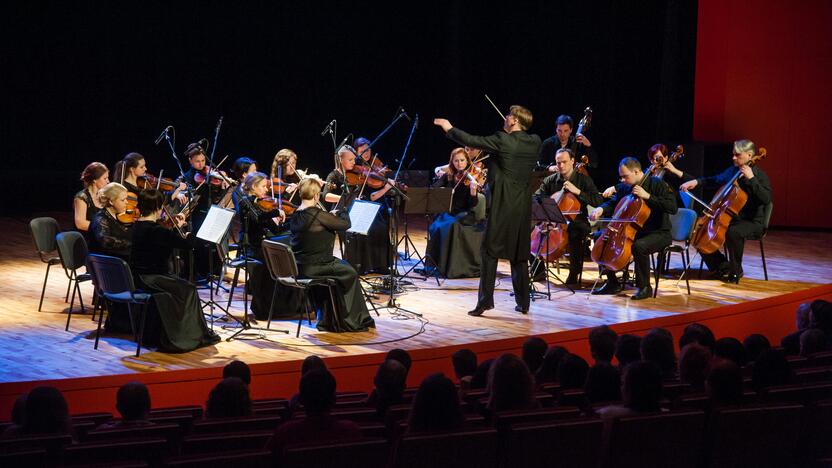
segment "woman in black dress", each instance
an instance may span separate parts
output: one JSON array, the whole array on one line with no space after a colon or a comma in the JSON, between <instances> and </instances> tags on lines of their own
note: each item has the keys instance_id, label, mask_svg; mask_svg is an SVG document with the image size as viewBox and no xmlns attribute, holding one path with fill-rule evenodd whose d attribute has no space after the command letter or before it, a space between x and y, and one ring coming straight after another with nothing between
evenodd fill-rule
<instances>
[{"instance_id":1,"label":"woman in black dress","mask_svg":"<svg viewBox=\"0 0 832 468\"><path fill-rule=\"evenodd\" d=\"M138 196L138 206L142 215L135 224L133 229L131 270L135 278L138 287L153 294L153 303L158 312L159 324L158 328L151 325L150 330L158 330L158 343L160 350L168 352L186 352L202 346L214 344L220 341L220 337L208 328L201 310L200 303L196 288L193 284L171 273L171 255L174 248L189 249L195 239L191 233L185 239L174 229L164 227L158 223L166 196L156 189L141 191ZM170 220L178 226L184 225L184 216L178 215Z\"/></svg>"},{"instance_id":2,"label":"woman in black dress","mask_svg":"<svg viewBox=\"0 0 832 468\"><path fill-rule=\"evenodd\" d=\"M129 262L131 243L131 229L132 225L123 223L118 220L118 215L124 213L127 208L127 189L121 184L114 182L110 182L98 191L98 196L103 208L94 215L90 223L88 239L89 243L88 249L92 253L114 256L121 258Z\"/></svg>"},{"instance_id":3,"label":"woman in black dress","mask_svg":"<svg viewBox=\"0 0 832 468\"><path fill-rule=\"evenodd\" d=\"M358 274L355 269L346 262L333 256L333 251L336 231L342 231L350 228L350 222L346 211L342 211L336 216L319 208L321 186L313 177L302 180L298 187L301 203L291 220L292 246L301 276L316 279L334 279L339 291L334 295L338 303L338 314L322 314L321 318L334 317L340 323L329 323L326 319L318 321L317 329L324 331L347 331L351 332L364 331L375 327L374 321L370 316L359 285ZM328 307L329 298L328 294L316 301L323 307Z\"/></svg>"},{"instance_id":4,"label":"woman in black dress","mask_svg":"<svg viewBox=\"0 0 832 468\"><path fill-rule=\"evenodd\" d=\"M98 196L99 190L109 183L109 172L106 166L99 162L91 162L84 170L81 174L81 180L84 186L82 190L75 194L73 202L74 214L74 223L76 228L87 236L91 220L97 212L103 208Z\"/></svg>"}]
</instances>

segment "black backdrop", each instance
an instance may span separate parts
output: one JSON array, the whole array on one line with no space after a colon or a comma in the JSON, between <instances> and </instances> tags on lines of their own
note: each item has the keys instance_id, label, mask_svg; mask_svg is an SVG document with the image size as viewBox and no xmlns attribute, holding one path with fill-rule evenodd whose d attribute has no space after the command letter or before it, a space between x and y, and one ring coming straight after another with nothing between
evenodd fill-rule
<instances>
[{"instance_id":1,"label":"black backdrop","mask_svg":"<svg viewBox=\"0 0 832 468\"><path fill-rule=\"evenodd\" d=\"M288 146L300 155L300 166L324 175L332 168L331 141L318 135L328 121L338 119L339 138L350 132L372 138L393 118L399 105L422 118L409 152L417 158L412 169L425 169L446 161L453 145L431 121L440 115L469 132L490 133L500 128L501 121L482 96L486 92L504 109L515 102L531 109L536 117L532 130L545 138L553 133L555 116L565 112L577 117L588 104L596 112L589 135L601 155L602 167L594 174L599 187L615 180L615 162L626 153L641 157L655 140L673 144L691 138L697 3L682 0L627 2L616 0L579 2L559 0L505 3L494 9L481 2L450 0L441 2L218 2L25 2L4 8L2 23L2 148L8 183L23 196L4 207L22 212L69 209L71 194L80 187L77 174L91 160L111 165L128 151L143 152L152 171L173 172L175 164L164 146L153 146L154 139L168 123L176 127L177 151L201 137L211 138L218 116L226 118L216 155L251 156L266 167L277 150ZM388 164L401 154L410 127L402 120L376 147Z\"/></svg>"}]
</instances>

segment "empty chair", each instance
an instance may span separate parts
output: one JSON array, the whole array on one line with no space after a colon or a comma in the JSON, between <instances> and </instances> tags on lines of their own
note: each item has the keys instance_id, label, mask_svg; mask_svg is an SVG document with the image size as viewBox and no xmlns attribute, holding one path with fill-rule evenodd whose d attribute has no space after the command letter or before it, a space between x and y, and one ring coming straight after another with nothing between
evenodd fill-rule
<instances>
[{"instance_id":1,"label":"empty chair","mask_svg":"<svg viewBox=\"0 0 832 468\"><path fill-rule=\"evenodd\" d=\"M603 420L579 420L577 421L556 421L527 423L512 425L506 436L505 452L502 457L502 467L542 468L547 467L597 467L601 459L602 447Z\"/></svg>"},{"instance_id":2,"label":"empty chair","mask_svg":"<svg viewBox=\"0 0 832 468\"><path fill-rule=\"evenodd\" d=\"M689 252L691 235L697 218L697 213L693 210L685 208L679 208L676 214L670 216L671 228L671 237L674 242L664 248L659 255L659 259L665 259L665 261L655 265L655 285L653 297L657 296L659 280L662 275L669 266L672 253L679 253L682 259L683 275L686 282L687 292L690 296L689 276L688 272L690 268L690 257Z\"/></svg>"},{"instance_id":3,"label":"empty chair","mask_svg":"<svg viewBox=\"0 0 832 468\"><path fill-rule=\"evenodd\" d=\"M327 444L321 444L287 447L284 453L278 455L281 468L308 468L312 467L319 468L357 468L384 467L387 461L389 449L387 441L382 439L373 439L353 442L347 442Z\"/></svg>"},{"instance_id":4,"label":"empty chair","mask_svg":"<svg viewBox=\"0 0 832 468\"><path fill-rule=\"evenodd\" d=\"M429 435L406 435L397 442L393 451L393 461L392 466L396 468L434 468L442 466L447 466L487 468L496 468L498 464L498 442L497 431L493 429L481 429Z\"/></svg>"},{"instance_id":5,"label":"empty chair","mask_svg":"<svg viewBox=\"0 0 832 468\"><path fill-rule=\"evenodd\" d=\"M82 282L91 280L90 272L78 274L77 270L85 265L88 252L86 242L81 234L76 231L69 231L56 234L56 243L58 250L61 263L70 282L70 287L72 290L72 297L68 311L65 330L68 330L74 304L74 299L77 291L82 313L85 310L79 285Z\"/></svg>"},{"instance_id":6,"label":"empty chair","mask_svg":"<svg viewBox=\"0 0 832 468\"><path fill-rule=\"evenodd\" d=\"M744 466L765 467L774 467L791 466L795 458L797 445L802 423L803 405L782 405L766 407L727 409L712 412L707 433L705 452L711 468Z\"/></svg>"},{"instance_id":7,"label":"empty chair","mask_svg":"<svg viewBox=\"0 0 832 468\"><path fill-rule=\"evenodd\" d=\"M607 442L608 449L604 463L606 467L625 466L675 467L698 467L705 420L705 414L701 411L685 411L683 412L626 417L614 420L610 429Z\"/></svg>"},{"instance_id":8,"label":"empty chair","mask_svg":"<svg viewBox=\"0 0 832 468\"><path fill-rule=\"evenodd\" d=\"M57 247L55 239L57 235L60 231L60 227L55 219L50 217L40 217L31 220L29 225L36 251L41 261L47 264L38 310L41 311L46 286L50 269L52 265L57 265L61 263L60 257L56 255ZM69 286L67 290L66 300L68 300L69 292Z\"/></svg>"}]
</instances>

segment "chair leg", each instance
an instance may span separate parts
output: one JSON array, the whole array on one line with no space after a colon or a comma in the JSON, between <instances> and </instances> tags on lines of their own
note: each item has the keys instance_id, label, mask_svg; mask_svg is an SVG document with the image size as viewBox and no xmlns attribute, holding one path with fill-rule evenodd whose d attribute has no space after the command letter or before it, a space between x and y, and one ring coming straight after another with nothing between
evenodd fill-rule
<instances>
[{"instance_id":1,"label":"chair leg","mask_svg":"<svg viewBox=\"0 0 832 468\"><path fill-rule=\"evenodd\" d=\"M762 261L764 272L764 277L767 282L768 280L767 268L765 256L763 239L761 237L759 241Z\"/></svg>"},{"instance_id":2,"label":"chair leg","mask_svg":"<svg viewBox=\"0 0 832 468\"><path fill-rule=\"evenodd\" d=\"M38 310L40 312L42 308L42 304L45 293L45 289L47 282L50 268L52 265L47 263L47 267L42 288L42 293L40 299Z\"/></svg>"},{"instance_id":3,"label":"chair leg","mask_svg":"<svg viewBox=\"0 0 832 468\"><path fill-rule=\"evenodd\" d=\"M310 306L308 300L308 293L307 295L308 290L303 288L302 293L302 301L308 318L310 314L309 310ZM296 337L299 337L303 320L302 314L298 319L297 331L296 332Z\"/></svg>"},{"instance_id":4,"label":"chair leg","mask_svg":"<svg viewBox=\"0 0 832 468\"><path fill-rule=\"evenodd\" d=\"M338 332L342 331L340 325L340 317L338 317L338 313L337 306L333 292L333 288L335 287L334 280L328 285L329 294L330 296L331 308L333 317L332 318L332 323L335 323L336 331Z\"/></svg>"},{"instance_id":5,"label":"chair leg","mask_svg":"<svg viewBox=\"0 0 832 468\"><path fill-rule=\"evenodd\" d=\"M234 291L238 283L239 277L240 268L235 268L235 271L228 297L228 300L226 309L230 311L231 304L233 297Z\"/></svg>"},{"instance_id":6,"label":"chair leg","mask_svg":"<svg viewBox=\"0 0 832 468\"><path fill-rule=\"evenodd\" d=\"M75 294L78 289L77 281L75 278L75 272L73 271L70 275L70 285L72 285L72 297L69 308L67 314L67 320L66 324L65 331L68 331L73 308L74 304L74 300Z\"/></svg>"},{"instance_id":7,"label":"chair leg","mask_svg":"<svg viewBox=\"0 0 832 468\"><path fill-rule=\"evenodd\" d=\"M135 356L139 358L141 348L145 322L146 313L147 307L146 303L140 307L139 320L140 321L139 325L137 341L137 347Z\"/></svg>"},{"instance_id":8,"label":"chair leg","mask_svg":"<svg viewBox=\"0 0 832 468\"><path fill-rule=\"evenodd\" d=\"M270 326L273 314L273 309L277 293L277 283L275 283L275 287L274 287L268 315L266 329L270 328Z\"/></svg>"},{"instance_id":9,"label":"chair leg","mask_svg":"<svg viewBox=\"0 0 832 468\"><path fill-rule=\"evenodd\" d=\"M702 273L704 260L701 258L701 254L700 256L700 262L698 270L698 279L701 279L702 277Z\"/></svg>"},{"instance_id":10,"label":"chair leg","mask_svg":"<svg viewBox=\"0 0 832 468\"><path fill-rule=\"evenodd\" d=\"M689 275L688 272L690 265L689 249L685 249L685 251L679 255L682 257L683 267L683 273L685 276L686 285L687 289L687 294L690 295Z\"/></svg>"},{"instance_id":11,"label":"chair leg","mask_svg":"<svg viewBox=\"0 0 832 468\"><path fill-rule=\"evenodd\" d=\"M102 304L102 307L100 312L99 313L95 342L94 349L98 350L99 341L103 319L104 309L105 304ZM102 302L103 298L99 298L99 302Z\"/></svg>"},{"instance_id":12,"label":"chair leg","mask_svg":"<svg viewBox=\"0 0 832 468\"><path fill-rule=\"evenodd\" d=\"M661 275L664 268L665 259L664 252L659 252L656 259L654 267L655 273L655 286L653 292L653 298L657 297L658 288ZM653 258L651 254L651 260Z\"/></svg>"},{"instance_id":13,"label":"chair leg","mask_svg":"<svg viewBox=\"0 0 832 468\"><path fill-rule=\"evenodd\" d=\"M75 285L78 294L79 302L79 303L81 307L81 313L85 313L85 307L83 302L82 295L80 289L79 281L77 279L77 273L76 275L76 287Z\"/></svg>"},{"instance_id":14,"label":"chair leg","mask_svg":"<svg viewBox=\"0 0 832 468\"><path fill-rule=\"evenodd\" d=\"M68 302L69 300L69 295L71 287L71 280L69 284L68 283L67 291L65 297L65 302ZM68 278L70 275L68 272L67 274ZM66 273L66 268L65 271Z\"/></svg>"}]
</instances>

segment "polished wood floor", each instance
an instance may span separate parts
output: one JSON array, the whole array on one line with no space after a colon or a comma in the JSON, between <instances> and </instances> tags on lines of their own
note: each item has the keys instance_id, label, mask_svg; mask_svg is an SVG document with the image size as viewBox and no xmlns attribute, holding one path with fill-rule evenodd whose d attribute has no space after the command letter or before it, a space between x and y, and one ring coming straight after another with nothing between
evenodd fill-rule
<instances>
[{"instance_id":1,"label":"polished wood floor","mask_svg":"<svg viewBox=\"0 0 832 468\"><path fill-rule=\"evenodd\" d=\"M772 231L764 241L770 281L765 281L757 242L746 243L745 278L738 286L691 277L691 295L687 295L683 284L670 277L662 279L657 300L631 301L626 294L615 296L590 296L587 291L598 276L593 263L585 263L584 288L573 294L558 283L551 284L551 298L534 301L528 316L515 312L507 264L500 262L495 299L496 308L477 319L465 314L476 302L478 279L445 280L439 285L433 280L412 279L403 294L396 296L399 306L418 315L380 307L388 302L386 296L378 296L377 328L366 333L322 333L304 323L299 339L294 336L296 322L274 321L272 327L290 329L292 334L267 333L265 339L236 340L182 354L167 354L144 349L140 357L133 357L134 343L126 336L103 335L99 349L93 350L94 324L88 315L73 314L69 332L64 330L68 304L63 301L68 281L60 268L52 268L41 312L36 311L45 268L36 255L28 229L28 219L0 218L0 229L4 234L0 249L0 377L0 382L9 382L160 371L222 366L233 358L252 363L302 359L308 355L337 356L384 352L393 348L418 349L530 335L679 314L778 295L830 282L832 271L832 233ZM410 236L421 254L425 249L424 220L411 219ZM215 328L220 335L227 338L238 328L221 320L222 312L215 312ZM71 226L69 213L51 213L64 226ZM240 317L243 301L234 300L231 313ZM682 264L676 255L671 266L677 277ZM89 302L91 287L87 284L81 285L85 300ZM402 272L413 262L403 261ZM537 283L541 291L547 286Z\"/></svg>"}]
</instances>

